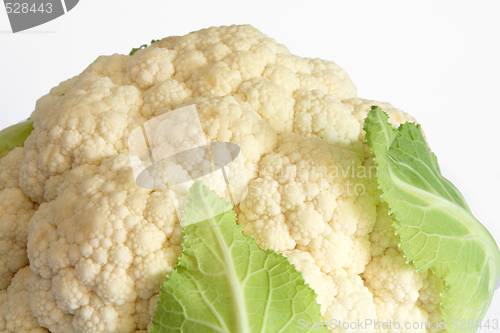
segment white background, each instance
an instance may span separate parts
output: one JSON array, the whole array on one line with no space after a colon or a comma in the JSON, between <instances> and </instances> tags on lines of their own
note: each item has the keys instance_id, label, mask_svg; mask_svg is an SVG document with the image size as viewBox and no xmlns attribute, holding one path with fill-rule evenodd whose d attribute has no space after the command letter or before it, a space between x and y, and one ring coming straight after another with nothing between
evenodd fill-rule
<instances>
[{"instance_id":1,"label":"white background","mask_svg":"<svg viewBox=\"0 0 500 333\"><path fill-rule=\"evenodd\" d=\"M124 53L151 40L173 35L181 35L209 26L249 23L286 46L296 55L333 60L348 72L356 86L360 97L388 102L414 116L422 125L433 150L438 157L442 171L463 193L476 217L485 224L500 245L500 194L500 153L498 131L500 120L500 1L268 1L198 1L128 0L112 1L82 0L73 10L55 20L21 33L12 34L5 10L0 8L0 129L28 117L34 108L36 100L61 81L78 74L100 54ZM486 318L500 319L500 293L494 299ZM481 332L495 332L484 328Z\"/></svg>"}]
</instances>

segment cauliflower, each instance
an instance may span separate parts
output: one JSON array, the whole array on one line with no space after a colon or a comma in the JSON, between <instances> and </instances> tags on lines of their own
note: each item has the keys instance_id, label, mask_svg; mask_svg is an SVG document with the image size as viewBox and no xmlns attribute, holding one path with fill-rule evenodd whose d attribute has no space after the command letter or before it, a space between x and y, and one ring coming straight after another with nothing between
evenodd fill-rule
<instances>
[{"instance_id":1,"label":"cauliflower","mask_svg":"<svg viewBox=\"0 0 500 333\"><path fill-rule=\"evenodd\" d=\"M332 61L303 58L290 54L287 48L249 25L207 28L187 35L165 38L131 55L101 56L79 75L61 83L38 101L32 115L34 130L21 148L16 148L0 160L0 332L100 333L146 333L164 277L174 269L181 251L182 235L174 201L167 189L148 189L137 186L130 164L128 138L132 131L153 118L187 105L195 104L207 142L233 142L241 148L248 184L248 195L235 209L245 233L254 237L258 245L284 253L317 293L323 320L352 321L370 319L381 321L435 321L440 318L439 296L444 286L432 273L418 272L404 258L392 227L387 205L380 201L373 159L364 143L363 121L372 104L383 106L394 126L413 118L387 104L360 99L347 74ZM407 331L371 327L367 332L390 333ZM359 328L340 328L340 332L365 332Z\"/></svg>"}]
</instances>

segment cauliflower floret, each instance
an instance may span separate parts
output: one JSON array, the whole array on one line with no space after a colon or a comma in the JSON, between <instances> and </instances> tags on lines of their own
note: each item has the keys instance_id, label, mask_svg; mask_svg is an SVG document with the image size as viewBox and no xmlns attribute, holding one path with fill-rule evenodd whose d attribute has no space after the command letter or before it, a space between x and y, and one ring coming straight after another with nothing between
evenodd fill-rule
<instances>
[{"instance_id":1,"label":"cauliflower floret","mask_svg":"<svg viewBox=\"0 0 500 333\"><path fill-rule=\"evenodd\" d=\"M167 80L171 79L176 70L173 63L177 55L177 51L161 48L146 48L148 49L139 50L135 56L131 60L127 62L125 66L127 73L125 80L128 84L137 84L142 90L146 90L157 83L163 82Z\"/></svg>"},{"instance_id":2,"label":"cauliflower floret","mask_svg":"<svg viewBox=\"0 0 500 333\"><path fill-rule=\"evenodd\" d=\"M315 90L299 89L294 93L295 105L294 127L293 131L298 134L305 137L315 136L320 137L330 144L342 147L354 144L359 145L360 125L356 118L351 114L349 109L333 94L326 94L320 90Z\"/></svg>"},{"instance_id":3,"label":"cauliflower floret","mask_svg":"<svg viewBox=\"0 0 500 333\"><path fill-rule=\"evenodd\" d=\"M17 271L28 264L27 250L28 224L35 211L35 205L23 192L19 187L19 168L25 155L25 148L16 148L5 157L0 160L0 290L7 288L10 284L12 278Z\"/></svg>"},{"instance_id":4,"label":"cauliflower floret","mask_svg":"<svg viewBox=\"0 0 500 333\"><path fill-rule=\"evenodd\" d=\"M328 93L332 93L338 97L339 99L343 101L349 98L356 97L357 93L354 85L345 71L338 66L338 65L331 61L319 59L306 59L311 69L311 74L322 84L328 88Z\"/></svg>"},{"instance_id":5,"label":"cauliflower floret","mask_svg":"<svg viewBox=\"0 0 500 333\"><path fill-rule=\"evenodd\" d=\"M246 101L267 123L271 125L275 132L279 134L285 131L291 131L293 124L293 110L294 100L290 93L280 86L266 79L255 78L244 83L240 86L238 94L234 97L241 103Z\"/></svg>"},{"instance_id":6,"label":"cauliflower floret","mask_svg":"<svg viewBox=\"0 0 500 333\"><path fill-rule=\"evenodd\" d=\"M264 156L259 165L259 177L250 183L247 197L240 205L239 223L243 224L245 232L255 238L258 245L280 251L289 251L296 248L310 253L322 271L326 273L341 268L354 273L361 273L370 259L370 247L367 238L376 219L375 200L369 199L372 195L366 192L365 179L357 177L351 169L364 169L355 153L330 146L316 138L307 139L291 133L287 132L280 136L278 147L274 152ZM360 237L367 240L360 241Z\"/></svg>"},{"instance_id":7,"label":"cauliflower floret","mask_svg":"<svg viewBox=\"0 0 500 333\"><path fill-rule=\"evenodd\" d=\"M185 104L190 104L195 103L198 108L198 114L203 129L209 141L229 141L239 145L242 153L247 161L246 167L250 175L256 164L261 159L263 155L274 150L277 144L277 135L267 122L262 121L258 114L247 104L240 105L233 96L225 96L223 97L215 97L194 99Z\"/></svg>"},{"instance_id":8,"label":"cauliflower floret","mask_svg":"<svg viewBox=\"0 0 500 333\"><path fill-rule=\"evenodd\" d=\"M407 264L402 252L398 247L398 239L392 226L392 220L388 213L388 205L382 202L378 209L377 221L370 236L372 244L372 259L366 267L362 275L366 285L373 295L377 310L377 319L381 322L398 322L402 327L401 333L426 332L425 328L420 327L415 330L404 330L404 323L419 323L426 322L431 323L430 332L437 332L436 322L442 317L439 306L440 294L443 289L442 281L429 271L417 272L414 266ZM381 329L380 333L393 332L387 329Z\"/></svg>"},{"instance_id":9,"label":"cauliflower floret","mask_svg":"<svg viewBox=\"0 0 500 333\"><path fill-rule=\"evenodd\" d=\"M0 308L0 329L2 332L25 333L49 333L49 331L41 326L32 312L29 301L29 293L30 279L33 274L29 266L20 269L15 275L10 285L6 291L0 292L0 301L2 305Z\"/></svg>"},{"instance_id":10,"label":"cauliflower floret","mask_svg":"<svg viewBox=\"0 0 500 333\"><path fill-rule=\"evenodd\" d=\"M399 127L400 124L407 122L416 122L414 118L400 110L395 108L390 104L371 100L367 100L359 98L353 98L342 101L346 107L350 108L352 115L357 119L360 124L363 124L365 118L367 117L368 113L373 105L378 106L384 110L389 116L389 122L395 128Z\"/></svg>"},{"instance_id":11,"label":"cauliflower floret","mask_svg":"<svg viewBox=\"0 0 500 333\"><path fill-rule=\"evenodd\" d=\"M395 249L391 248L386 251L384 255L376 257L366 266L363 276L367 282L368 287L372 290L372 293L376 295L383 301L395 301L402 304L411 304L416 302L419 296L419 291L423 286L423 281L427 274L414 274L415 268L410 265L406 264L404 257Z\"/></svg>"},{"instance_id":12,"label":"cauliflower floret","mask_svg":"<svg viewBox=\"0 0 500 333\"><path fill-rule=\"evenodd\" d=\"M81 166L73 171L79 176L88 173L78 169L83 168L93 169L86 177L78 179L69 174L64 191L55 200L43 204L30 223L29 250L30 264L38 279L31 287L33 307L42 308L41 300L48 297L54 299L61 317L85 326L85 322L91 318L105 322L84 332L114 332L111 327L120 327L124 318L129 318L130 327L134 327L134 307L126 305L139 300L147 300L158 292L165 275L173 270L180 252L181 234L163 225L169 221L159 221L151 218L174 210L172 200L169 207L159 206L155 201L160 193L150 197L152 191L138 188L128 167L128 156L118 155L105 161L99 166ZM53 332L65 332L66 327L59 321L53 321L51 312L35 311L40 321ZM94 311L93 303L104 304ZM45 281L53 281L47 290ZM150 218L151 222L144 218L144 214ZM167 233L162 232L166 227ZM179 221L173 220L171 224Z\"/></svg>"},{"instance_id":13,"label":"cauliflower floret","mask_svg":"<svg viewBox=\"0 0 500 333\"><path fill-rule=\"evenodd\" d=\"M144 94L144 105L141 110L143 115L147 117L159 116L160 115L168 110L172 110L181 105L188 99L192 97L193 93L191 89L188 88L184 82L180 82L172 79L158 84L147 90Z\"/></svg>"},{"instance_id":14,"label":"cauliflower floret","mask_svg":"<svg viewBox=\"0 0 500 333\"><path fill-rule=\"evenodd\" d=\"M224 62L218 62L205 65L199 70L194 72L186 84L194 91L195 95L204 97L216 95L217 96L221 96L229 94L236 91L242 81L240 72L233 70Z\"/></svg>"},{"instance_id":15,"label":"cauliflower floret","mask_svg":"<svg viewBox=\"0 0 500 333\"><path fill-rule=\"evenodd\" d=\"M320 270L309 253L297 250L283 253L296 268L301 271L305 280L317 294L317 300L321 307L322 321L332 324L332 318L338 322L355 322L368 320L376 317L375 306L372 295L362 282L358 275L346 273L343 269L336 270L326 274ZM340 332L376 332L369 326L366 331L364 328L354 329L340 329Z\"/></svg>"},{"instance_id":16,"label":"cauliflower floret","mask_svg":"<svg viewBox=\"0 0 500 333\"><path fill-rule=\"evenodd\" d=\"M288 68L282 65L274 63L269 63L266 67L262 74L262 77L272 82L281 87L287 91L291 94L299 88L301 87L301 81L299 75L308 75L303 73L295 73ZM326 86L323 90L326 91Z\"/></svg>"}]
</instances>

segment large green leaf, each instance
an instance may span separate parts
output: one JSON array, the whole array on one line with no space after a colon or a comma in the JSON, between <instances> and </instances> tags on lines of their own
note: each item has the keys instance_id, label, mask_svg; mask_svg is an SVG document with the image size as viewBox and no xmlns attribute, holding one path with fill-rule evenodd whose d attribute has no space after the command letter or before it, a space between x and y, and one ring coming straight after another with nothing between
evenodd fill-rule
<instances>
[{"instance_id":1,"label":"large green leaf","mask_svg":"<svg viewBox=\"0 0 500 333\"><path fill-rule=\"evenodd\" d=\"M383 193L382 198L388 204L395 219L394 227L396 232L400 237L400 246L409 262L414 264L418 270L432 269L435 274L444 281L445 287L442 296L442 312L449 332L475 332L477 328L455 329L451 326L452 319L470 321L477 324L484 316L490 304L500 273L500 255L499 250L493 238L480 222L475 219L460 192L447 180L441 174L436 158L427 145L419 125L408 123L402 125L395 131L388 122L388 117L379 107L373 107L365 121L366 142L374 155L378 169L377 180Z\"/></svg>"},{"instance_id":2,"label":"large green leaf","mask_svg":"<svg viewBox=\"0 0 500 333\"><path fill-rule=\"evenodd\" d=\"M316 294L304 281L302 276L286 258L271 250L263 250L256 245L253 238L243 235L243 227L236 224L236 215L232 209L232 203L221 198L201 182L197 182L191 187L184 210L184 234L183 253L175 270L168 276L160 294L157 308L153 317L152 333L177 332L226 332L230 333L259 332L277 333L282 332L308 332L312 330L299 329L299 320L306 322L320 322L320 307L316 302ZM314 332L328 332L315 328ZM214 212L225 212L214 217Z\"/></svg>"}]
</instances>

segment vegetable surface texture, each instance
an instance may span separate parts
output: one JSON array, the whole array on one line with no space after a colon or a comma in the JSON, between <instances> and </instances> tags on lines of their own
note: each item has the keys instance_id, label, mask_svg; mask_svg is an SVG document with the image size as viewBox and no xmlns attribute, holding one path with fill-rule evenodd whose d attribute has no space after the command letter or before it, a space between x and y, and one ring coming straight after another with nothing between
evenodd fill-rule
<instances>
[{"instance_id":1,"label":"vegetable surface texture","mask_svg":"<svg viewBox=\"0 0 500 333\"><path fill-rule=\"evenodd\" d=\"M451 231L444 226L453 223L453 235L441 241L445 253L420 240L410 238L408 223L394 205L380 178L387 176L381 165L377 151L374 158L365 141L364 121L373 105L381 107L393 128L415 119L389 104L361 99L347 74L332 61L293 56L287 48L249 25L207 28L181 36L168 37L135 49L131 55L100 56L79 75L63 82L39 99L31 116L34 129L24 142L12 144L5 135L8 154L0 159L0 332L25 333L144 333L154 330L152 319L163 284L178 278L186 261L179 262L184 239L173 190L188 194L189 188L148 189L137 185L131 165L128 137L141 125L185 106L195 105L206 142L230 142L239 146L242 166L248 183L246 196L221 221L234 224L235 216L242 234L254 237L256 246L285 256L295 268L281 277L303 279L316 294L317 318L310 312L312 322L296 320L295 332L303 332L320 321L328 323L331 332L395 333L440 332L437 322L455 315L478 317L486 311L497 266L493 263L499 251L487 231L478 226L459 194L449 192L450 212L434 217L441 223L431 231L439 235ZM467 256L460 269L477 268L479 276L469 279L463 290L481 296L470 306L442 271L430 259L433 255L448 261L468 241L479 256ZM424 174L439 179L424 189L437 198L444 195L438 184L450 191L452 185L442 181L434 159L425 164L436 169ZM202 166L195 152L190 163L168 174L174 182ZM185 143L171 131L159 135L180 150ZM203 203L203 196L192 195L185 212ZM480 247L474 239L460 240L467 232L488 241ZM398 323L400 328L364 324L369 322ZM269 313L255 306L256 318ZM181 317L194 310L177 308ZM456 312L451 312L450 302L459 303ZM185 230L187 251L191 232ZM381 123L389 136L392 127ZM421 322L430 323L429 327L412 325ZM410 203L410 195L398 199Z\"/></svg>"}]
</instances>

